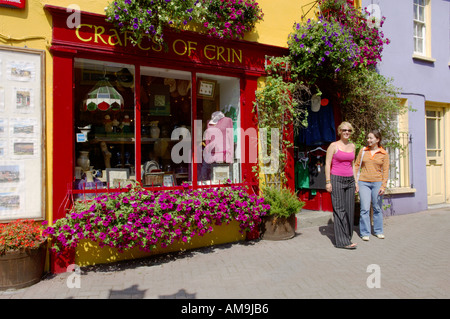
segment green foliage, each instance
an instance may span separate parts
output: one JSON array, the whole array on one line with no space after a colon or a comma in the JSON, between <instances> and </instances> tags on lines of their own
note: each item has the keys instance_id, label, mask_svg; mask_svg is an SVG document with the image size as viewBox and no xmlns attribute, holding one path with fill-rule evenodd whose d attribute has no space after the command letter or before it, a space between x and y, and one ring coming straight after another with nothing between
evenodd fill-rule
<instances>
[{"instance_id":1,"label":"green foliage","mask_svg":"<svg viewBox=\"0 0 450 319\"><path fill-rule=\"evenodd\" d=\"M366 144L366 134L374 129L378 129L383 134L383 145L388 147L401 148L401 144L399 143L398 116L407 111L407 107L401 104L398 99L399 89L393 85L393 79L387 78L379 74L371 67L366 69L361 69L357 72L349 72L345 74L345 81L341 81L340 91L342 94L342 101L341 106L344 119L349 122L354 126L355 132L353 135L353 139L358 148Z\"/></svg>"},{"instance_id":2,"label":"green foliage","mask_svg":"<svg viewBox=\"0 0 450 319\"><path fill-rule=\"evenodd\" d=\"M320 17L317 21L313 20L308 20L306 24L295 23L293 32L289 35L288 42L290 52L293 62L293 66L292 71L296 73L303 80L312 85L316 83L318 79L325 77L332 78L341 71L351 69L355 67L355 62L358 58L359 48L352 40L352 36L348 30L335 21L328 21Z\"/></svg>"},{"instance_id":3,"label":"green foliage","mask_svg":"<svg viewBox=\"0 0 450 319\"><path fill-rule=\"evenodd\" d=\"M326 91L340 107L343 120L350 122L355 130L353 139L358 148L366 144L366 134L373 129L377 129L382 133L385 146L400 148L397 117L408 109L398 101L399 89L393 85L393 80L385 77L377 72L375 67L380 60L384 45L389 43L380 29L385 21L384 16L379 22L368 18L368 12L356 9L345 0L320 0L318 4L322 15L315 21L309 20L305 23L296 23L288 41L293 75L304 81L312 89ZM311 95L293 96L299 104L309 102Z\"/></svg>"},{"instance_id":4,"label":"green foliage","mask_svg":"<svg viewBox=\"0 0 450 319\"><path fill-rule=\"evenodd\" d=\"M269 209L268 215L273 215L279 217L288 217L299 212L305 204L304 202L300 201L295 193L284 187L264 186L262 191L264 198L264 202L270 206L270 211Z\"/></svg>"},{"instance_id":5,"label":"green foliage","mask_svg":"<svg viewBox=\"0 0 450 319\"><path fill-rule=\"evenodd\" d=\"M297 129L306 125L306 111L297 100L293 98L301 82L294 82L289 71L289 57L272 57L268 62L266 69L268 75L265 80L264 86L258 89L255 93L254 111L258 114L258 121L259 127L268 130L267 149L271 149L271 129L277 129L279 138L278 142L279 148L276 159L271 153L271 161L278 161L278 169L277 173L282 183L287 182L284 171L287 155L287 150L293 146L290 140L289 134L293 134L287 129L290 124Z\"/></svg>"}]
</instances>

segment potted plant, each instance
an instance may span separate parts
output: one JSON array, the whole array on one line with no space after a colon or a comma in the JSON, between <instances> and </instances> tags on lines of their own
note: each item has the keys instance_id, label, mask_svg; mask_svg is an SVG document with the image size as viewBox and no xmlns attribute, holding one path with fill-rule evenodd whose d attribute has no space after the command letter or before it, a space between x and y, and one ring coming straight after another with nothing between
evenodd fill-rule
<instances>
[{"instance_id":1,"label":"potted plant","mask_svg":"<svg viewBox=\"0 0 450 319\"><path fill-rule=\"evenodd\" d=\"M296 224L296 215L303 207L305 203L299 200L295 193L288 189L282 186L265 186L263 189L264 202L270 206L270 208L267 215L263 217L261 233L261 238L269 240L283 240L292 238L295 236Z\"/></svg>"},{"instance_id":2,"label":"potted plant","mask_svg":"<svg viewBox=\"0 0 450 319\"><path fill-rule=\"evenodd\" d=\"M0 290L23 288L34 284L40 281L44 272L46 253L46 239L42 235L42 225L37 223L33 220L25 220L19 219L10 223L0 224Z\"/></svg>"}]
</instances>

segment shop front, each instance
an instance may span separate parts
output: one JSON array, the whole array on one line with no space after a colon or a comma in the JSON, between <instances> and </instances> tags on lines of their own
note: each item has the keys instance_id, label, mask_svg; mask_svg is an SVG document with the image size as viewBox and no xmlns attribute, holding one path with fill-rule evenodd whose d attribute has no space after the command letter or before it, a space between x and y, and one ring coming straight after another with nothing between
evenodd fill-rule
<instances>
[{"instance_id":1,"label":"shop front","mask_svg":"<svg viewBox=\"0 0 450 319\"><path fill-rule=\"evenodd\" d=\"M164 45L145 38L140 44L133 46L127 33L121 33L105 21L105 16L81 11L80 24L73 27L68 22L71 17L66 8L46 5L45 9L51 14L53 22L51 51L53 60L53 220L63 218L74 199L90 199L97 194L120 190L131 182L137 182L149 189L169 189L184 186L195 188L216 187L228 183L249 185L255 191L259 183L251 168L257 164L257 119L253 111L253 103L259 78L265 75L264 67L267 56L282 56L287 49L250 42L219 40L192 32L171 32L166 34Z\"/></svg>"}]
</instances>

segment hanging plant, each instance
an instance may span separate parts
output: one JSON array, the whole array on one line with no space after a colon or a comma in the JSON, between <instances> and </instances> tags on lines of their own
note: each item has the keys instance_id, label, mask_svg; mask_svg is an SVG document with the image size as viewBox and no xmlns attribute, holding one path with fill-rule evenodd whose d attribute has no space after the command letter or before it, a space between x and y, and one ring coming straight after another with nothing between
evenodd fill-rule
<instances>
[{"instance_id":1,"label":"hanging plant","mask_svg":"<svg viewBox=\"0 0 450 319\"><path fill-rule=\"evenodd\" d=\"M244 37L244 33L252 30L257 22L263 18L263 13L255 0L202 0L202 7L201 14L203 25L207 30L208 34L220 38L240 39Z\"/></svg>"},{"instance_id":2,"label":"hanging plant","mask_svg":"<svg viewBox=\"0 0 450 319\"><path fill-rule=\"evenodd\" d=\"M353 5L349 5L348 0L320 0L319 6L326 20L339 23L343 27L347 29L352 36L352 40L359 48L359 52L358 59L355 61L356 65L361 65L362 67L375 66L381 59L383 48L385 44L389 44L390 40L386 38L381 30L386 17L382 17L378 22L374 17L370 17L369 12L365 9L361 11L356 9Z\"/></svg>"},{"instance_id":3,"label":"hanging plant","mask_svg":"<svg viewBox=\"0 0 450 319\"><path fill-rule=\"evenodd\" d=\"M164 43L164 29L170 27L178 30L185 29L190 22L196 22L200 24L199 32L205 33L220 38L240 39L244 37L244 33L250 31L264 15L255 0L134 0L118 0L110 3L106 9L107 21L113 24L123 32L130 32L132 43L137 44L146 36L160 43Z\"/></svg>"},{"instance_id":4,"label":"hanging plant","mask_svg":"<svg viewBox=\"0 0 450 319\"><path fill-rule=\"evenodd\" d=\"M159 42L163 42L163 31L164 27L169 26L179 28L186 24L194 18L194 10L201 0L185 0L181 1L171 0L117 0L110 3L106 9L107 21L112 23L123 32L129 31L132 34L131 41L135 44L139 43L145 35Z\"/></svg>"},{"instance_id":5,"label":"hanging plant","mask_svg":"<svg viewBox=\"0 0 450 319\"><path fill-rule=\"evenodd\" d=\"M301 82L297 82L291 77L290 66L291 62L289 57L274 57L268 60L266 67L267 76L264 85L255 92L254 110L258 115L258 120L259 128L267 129L267 151L272 149L271 144L272 138L271 133L271 129L278 129L278 140L273 140L279 147L276 154L270 154L270 161L277 161L277 171L273 172L278 178L281 184L284 184L287 180L284 172L286 163L288 149L294 145L290 141L293 139L288 135L294 133L287 129L289 125L293 124L294 130L306 125L306 111L294 97L298 89L301 85ZM268 162L268 159L264 158L262 162Z\"/></svg>"},{"instance_id":6,"label":"hanging plant","mask_svg":"<svg viewBox=\"0 0 450 319\"><path fill-rule=\"evenodd\" d=\"M298 76L311 85L315 83L318 79L329 78L334 78L336 74L344 70L354 68L359 55L359 47L353 42L353 38L349 31L343 27L339 23L327 21L321 17L317 20L308 20L306 24L295 23L293 32L289 35L288 44L291 57L293 61L293 70Z\"/></svg>"}]
</instances>

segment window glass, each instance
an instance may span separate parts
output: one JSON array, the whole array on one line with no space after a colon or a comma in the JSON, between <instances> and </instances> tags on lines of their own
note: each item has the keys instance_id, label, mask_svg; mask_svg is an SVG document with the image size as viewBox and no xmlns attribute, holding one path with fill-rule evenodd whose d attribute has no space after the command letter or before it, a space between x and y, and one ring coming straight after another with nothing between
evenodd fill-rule
<instances>
[{"instance_id":1,"label":"window glass","mask_svg":"<svg viewBox=\"0 0 450 319\"><path fill-rule=\"evenodd\" d=\"M74 189L83 190L124 187L131 181L140 180L144 187L179 186L185 183L192 185L196 179L198 185L224 184L229 180L234 183L241 183L240 78L196 73L196 86L197 100L193 104L192 97L192 76L190 72L144 66L140 67L140 96L135 96L135 71L133 65L83 59L75 59L74 73L75 93L75 154ZM135 103L137 98L139 102L139 121L135 123L136 110ZM194 148L194 133L197 137L198 147ZM136 167L140 167L140 177L136 176ZM198 170L194 179L194 168Z\"/></svg>"},{"instance_id":2,"label":"window glass","mask_svg":"<svg viewBox=\"0 0 450 319\"><path fill-rule=\"evenodd\" d=\"M141 114L141 162L142 182L144 186L175 186L192 181L191 173L192 145L190 136L191 128L191 73L179 71L147 67L141 67L141 92L140 96ZM174 133L174 139L171 138Z\"/></svg>"},{"instance_id":3,"label":"window glass","mask_svg":"<svg viewBox=\"0 0 450 319\"><path fill-rule=\"evenodd\" d=\"M241 171L240 160L241 154L240 143L240 85L239 78L203 74L197 73L196 129L201 130L197 136L201 136L202 140L201 147L197 147L197 180L200 185L219 184L223 184L229 180L235 183L241 182Z\"/></svg>"},{"instance_id":4,"label":"window glass","mask_svg":"<svg viewBox=\"0 0 450 319\"><path fill-rule=\"evenodd\" d=\"M421 54L425 54L425 36L426 38L425 31L426 26L425 15L425 2L423 1L415 0L413 8L414 12L414 52Z\"/></svg>"},{"instance_id":5,"label":"window glass","mask_svg":"<svg viewBox=\"0 0 450 319\"><path fill-rule=\"evenodd\" d=\"M92 189L105 187L109 184L110 188L126 186L128 180L135 180L135 158L134 112L135 108L134 95L134 66L109 62L80 59L75 59L74 65L75 101L74 127L76 140L75 147L75 189Z\"/></svg>"}]
</instances>

